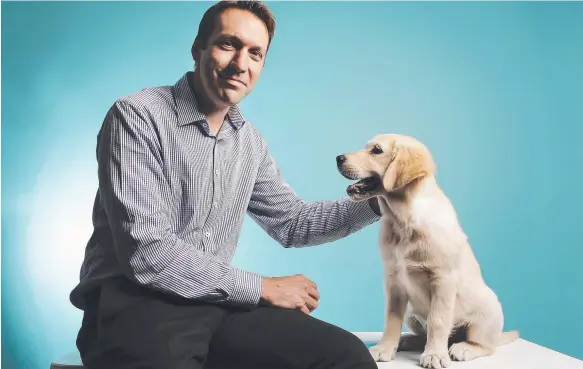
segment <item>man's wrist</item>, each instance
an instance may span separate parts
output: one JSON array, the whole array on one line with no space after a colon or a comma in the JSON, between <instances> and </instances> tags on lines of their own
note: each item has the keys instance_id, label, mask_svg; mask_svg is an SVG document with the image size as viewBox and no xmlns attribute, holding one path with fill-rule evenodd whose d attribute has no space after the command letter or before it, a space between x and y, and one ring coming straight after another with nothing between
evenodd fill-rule
<instances>
[{"instance_id":1,"label":"man's wrist","mask_svg":"<svg viewBox=\"0 0 583 369\"><path fill-rule=\"evenodd\" d=\"M260 299L265 300L267 299L272 278L268 277L263 277L262 275L261 280L261 288Z\"/></svg>"},{"instance_id":2,"label":"man's wrist","mask_svg":"<svg viewBox=\"0 0 583 369\"><path fill-rule=\"evenodd\" d=\"M261 280L261 285L260 296L260 300L264 300L266 296L266 285L268 282L266 284L267 277L263 277L262 275Z\"/></svg>"},{"instance_id":3,"label":"man's wrist","mask_svg":"<svg viewBox=\"0 0 583 369\"><path fill-rule=\"evenodd\" d=\"M259 302L262 288L262 283L261 276L255 273L246 271L239 269L234 269L234 286L232 294L229 298L232 302L245 305L255 305Z\"/></svg>"},{"instance_id":4,"label":"man's wrist","mask_svg":"<svg viewBox=\"0 0 583 369\"><path fill-rule=\"evenodd\" d=\"M372 210L377 216L382 216L382 214L380 210L380 208L377 197L372 197L367 200L369 206Z\"/></svg>"}]
</instances>

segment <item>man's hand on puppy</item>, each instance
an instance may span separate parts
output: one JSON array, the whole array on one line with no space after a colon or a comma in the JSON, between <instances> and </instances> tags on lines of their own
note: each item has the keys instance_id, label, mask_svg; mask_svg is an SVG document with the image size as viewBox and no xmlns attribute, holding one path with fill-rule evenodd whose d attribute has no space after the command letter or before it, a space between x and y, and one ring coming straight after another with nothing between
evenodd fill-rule
<instances>
[{"instance_id":1,"label":"man's hand on puppy","mask_svg":"<svg viewBox=\"0 0 583 369\"><path fill-rule=\"evenodd\" d=\"M275 277L264 277L262 281L262 288L261 299L274 306L293 309L298 309L307 314L308 314L317 308L320 295L317 286L314 282L302 275L293 275L295 276Z\"/></svg>"}]
</instances>

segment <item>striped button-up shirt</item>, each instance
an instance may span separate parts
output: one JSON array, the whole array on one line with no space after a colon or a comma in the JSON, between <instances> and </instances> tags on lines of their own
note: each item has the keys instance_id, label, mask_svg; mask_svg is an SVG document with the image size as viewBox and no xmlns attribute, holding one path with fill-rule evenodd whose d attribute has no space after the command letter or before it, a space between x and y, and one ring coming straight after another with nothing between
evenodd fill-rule
<instances>
[{"instance_id":1,"label":"striped button-up shirt","mask_svg":"<svg viewBox=\"0 0 583 369\"><path fill-rule=\"evenodd\" d=\"M379 217L366 202L353 202L347 197L334 200L307 202L298 197L282 177L264 139L253 125L245 120L236 106L230 109L218 134L211 132L204 115L198 110L191 84L191 72L187 72L175 85L151 88L117 99L106 115L97 139L97 153L99 186L94 204L93 217L94 231L87 245L80 275L80 282L71 293L71 303L83 309L83 293L107 278L123 275L143 285L192 299L202 299L218 303L257 304L260 299L262 285L260 274L231 266L245 214L249 215L276 241L285 247L298 247L326 243L346 236L376 221Z\"/></svg>"}]
</instances>

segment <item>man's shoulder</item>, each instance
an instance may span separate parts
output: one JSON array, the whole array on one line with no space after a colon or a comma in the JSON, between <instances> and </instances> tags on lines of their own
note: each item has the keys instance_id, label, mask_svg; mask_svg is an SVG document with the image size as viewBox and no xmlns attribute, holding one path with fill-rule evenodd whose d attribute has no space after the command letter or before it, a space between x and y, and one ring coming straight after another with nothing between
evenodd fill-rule
<instances>
[{"instance_id":1,"label":"man's shoulder","mask_svg":"<svg viewBox=\"0 0 583 369\"><path fill-rule=\"evenodd\" d=\"M135 92L120 96L116 99L115 104L125 105L137 110L151 110L152 108L173 110L175 105L173 95L173 86L157 86L153 87L147 87Z\"/></svg>"},{"instance_id":2,"label":"man's shoulder","mask_svg":"<svg viewBox=\"0 0 583 369\"><path fill-rule=\"evenodd\" d=\"M245 119L245 123L243 127L244 130L255 143L260 145L261 146L265 146L266 142L262 134L257 126L251 121L247 119Z\"/></svg>"},{"instance_id":3,"label":"man's shoulder","mask_svg":"<svg viewBox=\"0 0 583 369\"><path fill-rule=\"evenodd\" d=\"M108 114L124 117L123 120L135 130L150 130L146 127L160 127L164 122L176 120L176 110L173 95L172 86L157 86L155 87L150 87L128 94L119 96L111 105ZM118 122L121 120L107 120L110 122Z\"/></svg>"}]
</instances>

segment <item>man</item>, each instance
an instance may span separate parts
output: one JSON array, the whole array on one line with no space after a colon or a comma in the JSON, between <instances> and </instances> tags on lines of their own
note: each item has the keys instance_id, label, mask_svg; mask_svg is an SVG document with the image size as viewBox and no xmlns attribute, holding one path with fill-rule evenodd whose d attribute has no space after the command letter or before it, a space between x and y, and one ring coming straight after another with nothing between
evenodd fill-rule
<instances>
[{"instance_id":1,"label":"man","mask_svg":"<svg viewBox=\"0 0 583 369\"><path fill-rule=\"evenodd\" d=\"M93 219L95 230L87 246L80 282L71 294L71 302L85 312L77 343L84 364L90 369L139 369L210 368L224 369L377 368L364 343L350 333L309 315L317 306L319 297L317 285L302 275L270 278L235 268L230 263L246 211L272 237L287 248L320 244L344 237L378 220L378 203L355 203L346 198L335 201L303 202L282 179L265 142L255 128L244 120L236 105L251 91L260 76L274 31L275 21L269 9L260 2L219 2L205 13L192 48L195 71L189 72L173 86L152 88L118 99L107 114L99 134L97 148L99 187L94 207Z\"/></svg>"}]
</instances>

